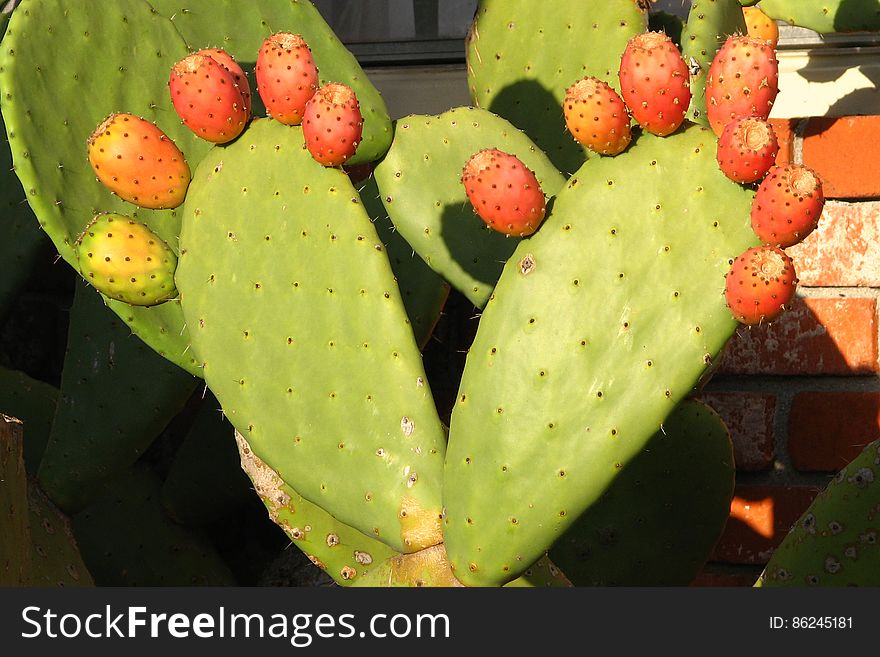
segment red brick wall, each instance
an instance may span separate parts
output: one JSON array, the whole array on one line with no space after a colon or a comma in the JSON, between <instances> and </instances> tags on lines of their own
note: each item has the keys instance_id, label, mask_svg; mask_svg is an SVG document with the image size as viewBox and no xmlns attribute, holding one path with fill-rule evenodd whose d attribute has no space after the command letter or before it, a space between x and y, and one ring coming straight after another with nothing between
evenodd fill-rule
<instances>
[{"instance_id":1,"label":"red brick wall","mask_svg":"<svg viewBox=\"0 0 880 657\"><path fill-rule=\"evenodd\" d=\"M865 116L773 121L783 147L777 162L800 162L812 168L822 179L827 201L818 229L801 244L789 249L799 276L798 298L794 308L770 326L749 329L743 326L728 346L720 369L702 396L723 416L732 432L737 462L737 487L725 533L715 549L711 560L696 585L752 585L775 547L833 473L857 455L863 446L880 437L880 362L878 358L877 301L880 288L880 116Z\"/></svg>"}]
</instances>

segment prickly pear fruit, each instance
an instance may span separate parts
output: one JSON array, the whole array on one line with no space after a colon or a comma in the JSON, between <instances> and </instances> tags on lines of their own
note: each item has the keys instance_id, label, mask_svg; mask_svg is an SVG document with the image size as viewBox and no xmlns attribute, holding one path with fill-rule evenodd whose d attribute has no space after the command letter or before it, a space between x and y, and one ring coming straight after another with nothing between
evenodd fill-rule
<instances>
[{"instance_id":1,"label":"prickly pear fruit","mask_svg":"<svg viewBox=\"0 0 880 657\"><path fill-rule=\"evenodd\" d=\"M768 42L774 49L778 43L779 33L777 23L759 8L754 6L745 7L744 5L743 10L744 19L747 27L748 36Z\"/></svg>"},{"instance_id":2,"label":"prickly pear fruit","mask_svg":"<svg viewBox=\"0 0 880 657\"><path fill-rule=\"evenodd\" d=\"M736 258L726 276L726 297L727 303L735 318L743 324L752 325L771 321L781 314L794 297L797 281L794 267L792 261L781 249L767 246L751 248Z\"/></svg>"},{"instance_id":3,"label":"prickly pear fruit","mask_svg":"<svg viewBox=\"0 0 880 657\"><path fill-rule=\"evenodd\" d=\"M211 56L194 53L174 64L170 76L169 85L173 106L185 125L201 138L216 143L226 143L236 138L244 129L249 117L247 106L242 90L236 83L233 74Z\"/></svg>"},{"instance_id":4,"label":"prickly pear fruit","mask_svg":"<svg viewBox=\"0 0 880 657\"><path fill-rule=\"evenodd\" d=\"M629 41L621 59L619 74L622 96L633 117L647 132L664 137L676 131L683 122L691 100L689 69L679 50L666 34L659 32L645 32L634 37Z\"/></svg>"},{"instance_id":5,"label":"prickly pear fruit","mask_svg":"<svg viewBox=\"0 0 880 657\"><path fill-rule=\"evenodd\" d=\"M751 212L752 227L756 235L766 244L784 248L800 242L816 228L824 206L824 195L821 180L812 170L802 165L790 164L772 167L759 188L753 201Z\"/></svg>"},{"instance_id":6,"label":"prickly pear fruit","mask_svg":"<svg viewBox=\"0 0 880 657\"><path fill-rule=\"evenodd\" d=\"M706 91L707 117L714 132L720 136L728 122L741 117L756 117L767 119L778 92L778 65L774 49L764 41L746 36L730 36L716 54L709 68Z\"/></svg>"},{"instance_id":7,"label":"prickly pear fruit","mask_svg":"<svg viewBox=\"0 0 880 657\"><path fill-rule=\"evenodd\" d=\"M728 123L719 139L717 146L717 160L721 169L729 179L740 183L751 183L762 179L774 164L779 147L775 132L769 122L759 118L748 117L735 120Z\"/></svg>"},{"instance_id":8,"label":"prickly pear fruit","mask_svg":"<svg viewBox=\"0 0 880 657\"><path fill-rule=\"evenodd\" d=\"M232 55L225 50L220 48L207 48L198 51L198 54L209 56L228 71L232 76L242 95L249 116L252 108L250 85L245 72L235 60Z\"/></svg>"},{"instance_id":9,"label":"prickly pear fruit","mask_svg":"<svg viewBox=\"0 0 880 657\"><path fill-rule=\"evenodd\" d=\"M145 225L129 217L114 213L101 213L94 218L79 237L75 244L80 272L86 280L106 296L132 305L143 306L156 305L177 295L174 279L177 258L168 245Z\"/></svg>"},{"instance_id":10,"label":"prickly pear fruit","mask_svg":"<svg viewBox=\"0 0 880 657\"><path fill-rule=\"evenodd\" d=\"M308 45L301 35L281 31L272 35L265 39L258 54L255 69L258 91L270 117L286 125L298 125L302 123L306 104L318 89L319 82L318 71Z\"/></svg>"},{"instance_id":11,"label":"prickly pear fruit","mask_svg":"<svg viewBox=\"0 0 880 657\"><path fill-rule=\"evenodd\" d=\"M461 179L468 197L476 212L490 228L510 236L526 236L535 232L544 218L545 210L545 197L534 173L515 156L496 149L484 149L472 155L464 167Z\"/></svg>"},{"instance_id":12,"label":"prickly pear fruit","mask_svg":"<svg viewBox=\"0 0 880 657\"><path fill-rule=\"evenodd\" d=\"M623 151L631 141L630 119L624 102L613 88L603 81L591 76L587 76L576 82L567 89L563 107L566 126L576 141L597 153L605 155L615 155Z\"/></svg>"},{"instance_id":13,"label":"prickly pear fruit","mask_svg":"<svg viewBox=\"0 0 880 657\"><path fill-rule=\"evenodd\" d=\"M352 88L340 83L330 83L319 88L306 104L303 120L303 133L307 147L315 160L326 166L339 166L354 154L362 136L363 121L357 98Z\"/></svg>"},{"instance_id":14,"label":"prickly pear fruit","mask_svg":"<svg viewBox=\"0 0 880 657\"><path fill-rule=\"evenodd\" d=\"M191 172L183 154L169 137L153 123L133 115L124 113L114 113L105 119L88 138L87 152L89 161L100 182L121 198L138 206L153 209L175 208L182 204L191 178Z\"/></svg>"}]
</instances>

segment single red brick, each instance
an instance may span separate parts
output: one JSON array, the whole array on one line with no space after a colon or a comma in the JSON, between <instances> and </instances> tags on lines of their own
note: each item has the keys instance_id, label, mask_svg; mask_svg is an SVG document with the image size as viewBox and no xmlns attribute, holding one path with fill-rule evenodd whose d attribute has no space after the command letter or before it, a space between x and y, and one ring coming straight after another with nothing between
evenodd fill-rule
<instances>
[{"instance_id":1,"label":"single red brick","mask_svg":"<svg viewBox=\"0 0 880 657\"><path fill-rule=\"evenodd\" d=\"M763 470L770 466L774 457L774 425L776 405L776 396L772 394L745 392L712 392L701 394L701 399L718 412L730 431L734 449L735 463L738 470L751 471Z\"/></svg>"},{"instance_id":2,"label":"single red brick","mask_svg":"<svg viewBox=\"0 0 880 657\"><path fill-rule=\"evenodd\" d=\"M737 486L731 505L731 511L723 534L713 551L712 560L731 563L763 564L767 562L773 551L783 539L794 524L808 507L818 492L819 488L803 486Z\"/></svg>"},{"instance_id":3,"label":"single red brick","mask_svg":"<svg viewBox=\"0 0 880 657\"><path fill-rule=\"evenodd\" d=\"M880 166L880 149L876 148L880 140L880 116L852 116L837 118L823 117L811 118L804 133L803 152L803 163L814 170L822 178L825 198L863 198L880 196L880 178L876 173Z\"/></svg>"},{"instance_id":4,"label":"single red brick","mask_svg":"<svg viewBox=\"0 0 880 657\"><path fill-rule=\"evenodd\" d=\"M793 259L800 286L863 287L880 287L880 202L872 201L849 203L832 201L826 204L817 228L801 243L786 250Z\"/></svg>"},{"instance_id":5,"label":"single red brick","mask_svg":"<svg viewBox=\"0 0 880 657\"><path fill-rule=\"evenodd\" d=\"M876 316L876 300L871 298L849 297L845 298L796 298L792 308L771 324L751 327L740 327L724 353L721 370L727 374L820 375L866 375L880 372L878 361Z\"/></svg>"},{"instance_id":6,"label":"single red brick","mask_svg":"<svg viewBox=\"0 0 880 657\"><path fill-rule=\"evenodd\" d=\"M792 402L788 425L788 449L794 467L800 470L836 472L860 454L865 445L880 438L880 392L804 392L796 395Z\"/></svg>"},{"instance_id":7,"label":"single red brick","mask_svg":"<svg viewBox=\"0 0 880 657\"><path fill-rule=\"evenodd\" d=\"M773 128L776 135L779 146L779 150L776 159L776 165L782 165L787 164L792 162L794 158L793 146L795 137L795 130L798 120L796 119L770 119L769 121Z\"/></svg>"}]
</instances>

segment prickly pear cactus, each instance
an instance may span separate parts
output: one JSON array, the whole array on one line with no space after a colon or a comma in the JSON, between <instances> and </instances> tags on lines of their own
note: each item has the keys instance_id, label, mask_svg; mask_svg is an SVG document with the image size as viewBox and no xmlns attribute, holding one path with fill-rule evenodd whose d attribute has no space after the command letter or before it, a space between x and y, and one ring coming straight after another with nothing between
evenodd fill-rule
<instances>
[{"instance_id":1,"label":"prickly pear cactus","mask_svg":"<svg viewBox=\"0 0 880 657\"><path fill-rule=\"evenodd\" d=\"M502 116L527 133L559 169L572 174L584 161L587 153L567 134L561 107L566 88L587 74L600 78L619 91L617 76L620 54L630 38L646 29L646 15L633 0L606 0L602 2L562 1L537 3L526 0L481 0L467 40L466 48L469 88L475 105Z\"/></svg>"},{"instance_id":2,"label":"prickly pear cactus","mask_svg":"<svg viewBox=\"0 0 880 657\"><path fill-rule=\"evenodd\" d=\"M178 413L196 386L196 380L155 353L131 334L122 322L107 310L98 294L84 284L79 284L76 289L71 315L59 403L53 421L50 436L37 473L40 485L54 503L68 513L81 509L92 500L99 484L135 462L172 418Z\"/></svg>"},{"instance_id":3,"label":"prickly pear cactus","mask_svg":"<svg viewBox=\"0 0 880 657\"><path fill-rule=\"evenodd\" d=\"M574 584L580 586L685 586L692 582L707 560L725 525L733 492L735 470L731 440L727 429L720 417L705 404L687 400L671 414L638 454L629 462L597 501L586 510L551 549L550 556Z\"/></svg>"},{"instance_id":4,"label":"prickly pear cactus","mask_svg":"<svg viewBox=\"0 0 880 657\"><path fill-rule=\"evenodd\" d=\"M875 441L865 447L861 454L845 467L814 501L774 552L757 585L765 587L846 586L880 586L880 441Z\"/></svg>"},{"instance_id":5,"label":"prickly pear cactus","mask_svg":"<svg viewBox=\"0 0 880 657\"><path fill-rule=\"evenodd\" d=\"M446 543L454 573L466 584L499 584L515 577L604 493L711 365L737 326L724 300L725 274L732 258L757 241L748 222L752 192L730 182L715 165L715 134L696 125L662 139L643 134L626 152L614 158L591 158L558 195L552 211L538 234L521 243L509 261L482 318L469 354L451 421L444 489Z\"/></svg>"},{"instance_id":6,"label":"prickly pear cactus","mask_svg":"<svg viewBox=\"0 0 880 657\"><path fill-rule=\"evenodd\" d=\"M880 2L876 0L825 0L821 2L805 2L801 0L761 0L760 9L772 18L813 30L820 33L863 31L880 31Z\"/></svg>"},{"instance_id":7,"label":"prickly pear cactus","mask_svg":"<svg viewBox=\"0 0 880 657\"><path fill-rule=\"evenodd\" d=\"M241 471L237 449L232 438L233 430L213 396L207 392L197 411L192 425L178 448L162 485L162 502L165 510L174 521L187 526L205 526L222 521L240 509L252 498L253 492L250 481Z\"/></svg>"},{"instance_id":8,"label":"prickly pear cactus","mask_svg":"<svg viewBox=\"0 0 880 657\"><path fill-rule=\"evenodd\" d=\"M418 344L422 349L426 345L440 316L450 290L449 284L420 258L391 221L380 198L380 194L374 175L355 184L365 209L373 222L378 236L384 245L409 318Z\"/></svg>"},{"instance_id":9,"label":"prickly pear cactus","mask_svg":"<svg viewBox=\"0 0 880 657\"><path fill-rule=\"evenodd\" d=\"M246 71L251 71L262 41L274 32L287 31L302 35L312 51L320 76L320 83L339 82L354 88L364 118L364 133L357 151L346 164L355 164L374 161L383 155L391 143L391 123L384 100L363 71L355 58L342 44L310 1L280 2L273 0L250 0L244 3L239 0L148 0L158 12L171 20L192 50L210 47L222 47L235 57ZM255 102L254 116L265 115L257 92L252 95Z\"/></svg>"},{"instance_id":10,"label":"prickly pear cactus","mask_svg":"<svg viewBox=\"0 0 880 657\"><path fill-rule=\"evenodd\" d=\"M31 580L31 553L28 547L30 543L27 490L27 481L23 456L22 433L22 425L19 420L0 414L0 480L3 484L0 488L0 530L4 539L0 542L0 586L27 586Z\"/></svg>"},{"instance_id":11,"label":"prickly pear cactus","mask_svg":"<svg viewBox=\"0 0 880 657\"><path fill-rule=\"evenodd\" d=\"M161 507L161 480L146 467L137 466L128 471L122 470L116 478L99 486L93 503L71 517L71 527L84 561L98 586L219 586L236 584L233 575L205 535L196 530L182 527L168 518Z\"/></svg>"},{"instance_id":12,"label":"prickly pear cactus","mask_svg":"<svg viewBox=\"0 0 880 657\"><path fill-rule=\"evenodd\" d=\"M368 575L374 568L386 560L399 554L383 542L367 535L337 520L322 508L304 499L290 486L283 481L274 470L254 454L244 437L236 430L235 437L241 461L241 467L253 483L253 487L265 505L272 520L279 525L293 542L312 562L330 575L340 586L351 586Z\"/></svg>"},{"instance_id":13,"label":"prickly pear cactus","mask_svg":"<svg viewBox=\"0 0 880 657\"><path fill-rule=\"evenodd\" d=\"M134 113L158 124L183 151L192 167L210 147L178 123L166 85L172 64L187 54L186 45L172 24L154 12L144 0L122 0L110 3L97 3L86 0L26 0L17 7L8 26L0 59L0 84L4 90L0 101L16 172L25 190L27 200L60 255L76 269L74 241L96 214L107 210L135 215L176 249L179 220L179 212L137 209L114 196L98 182L85 156L87 137L108 115L119 110ZM151 308L135 308L113 300L108 305L156 351L193 373L197 373L179 305L174 302ZM57 102L61 98L89 99L85 102Z\"/></svg>"},{"instance_id":14,"label":"prickly pear cactus","mask_svg":"<svg viewBox=\"0 0 880 657\"><path fill-rule=\"evenodd\" d=\"M519 241L491 230L475 215L460 179L463 167L471 155L484 148L495 148L516 155L534 172L546 196L553 196L564 184L564 178L534 143L510 123L488 111L470 108L455 108L437 116L412 115L395 121L395 142L374 172L384 206L399 232L426 262L478 307L484 306L500 275L503 264L513 252Z\"/></svg>"},{"instance_id":15,"label":"prickly pear cactus","mask_svg":"<svg viewBox=\"0 0 880 657\"><path fill-rule=\"evenodd\" d=\"M742 7L738 0L693 0L689 14L681 36L681 46L683 57L690 67L692 98L687 118L708 128L709 123L706 114L706 86L708 69L716 53L730 35L747 33Z\"/></svg>"},{"instance_id":16,"label":"prickly pear cactus","mask_svg":"<svg viewBox=\"0 0 880 657\"><path fill-rule=\"evenodd\" d=\"M69 520L49 500L33 481L29 481L28 489L29 517L31 543L32 585L43 587L87 587L95 584L83 560L71 530Z\"/></svg>"},{"instance_id":17,"label":"prickly pear cactus","mask_svg":"<svg viewBox=\"0 0 880 657\"><path fill-rule=\"evenodd\" d=\"M32 474L36 472L49 438L53 418L57 404L59 393L57 388L42 381L36 380L22 372L0 367L0 413L15 417L24 423L27 433L24 443L24 458L27 471Z\"/></svg>"},{"instance_id":18,"label":"prickly pear cactus","mask_svg":"<svg viewBox=\"0 0 880 657\"><path fill-rule=\"evenodd\" d=\"M401 551L414 551L440 542L440 483L446 438L435 409L418 350L385 251L357 193L343 172L319 166L303 148L302 130L264 119L255 121L243 137L228 147L215 149L196 170L186 202L177 284L205 378L232 423L245 436L253 451L304 497L343 521Z\"/></svg>"}]
</instances>

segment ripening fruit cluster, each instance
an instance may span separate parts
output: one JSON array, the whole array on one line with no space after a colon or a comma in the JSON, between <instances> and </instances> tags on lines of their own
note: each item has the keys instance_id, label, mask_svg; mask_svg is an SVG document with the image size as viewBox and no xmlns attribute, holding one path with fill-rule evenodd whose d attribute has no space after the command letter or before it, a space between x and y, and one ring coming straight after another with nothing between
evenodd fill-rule
<instances>
[{"instance_id":1,"label":"ripening fruit cluster","mask_svg":"<svg viewBox=\"0 0 880 657\"><path fill-rule=\"evenodd\" d=\"M354 154L362 138L363 119L354 89L334 81L320 86L317 66L308 45L301 35L279 32L265 39L257 56L255 70L257 90L270 118L286 125L301 125L306 147L316 161L325 166L340 166ZM101 122L87 139L87 155L98 181L118 197L139 207L153 209L173 209L183 204L192 175L185 156L170 137L154 123L133 114L114 112ZM81 274L107 297L137 305L155 305L176 295L173 280L176 259L167 244L147 226L126 215L99 213L75 242ZM230 54L221 48L207 48L189 55L172 65L168 83L171 102L182 123L198 137L217 144L226 144L242 135L252 117L252 97L247 75Z\"/></svg>"}]
</instances>

